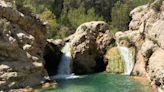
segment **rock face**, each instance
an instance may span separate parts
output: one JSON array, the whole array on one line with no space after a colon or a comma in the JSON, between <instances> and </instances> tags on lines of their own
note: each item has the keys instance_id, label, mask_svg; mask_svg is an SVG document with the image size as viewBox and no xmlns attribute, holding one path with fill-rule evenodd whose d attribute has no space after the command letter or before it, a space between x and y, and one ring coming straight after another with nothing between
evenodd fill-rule
<instances>
[{"instance_id":1,"label":"rock face","mask_svg":"<svg viewBox=\"0 0 164 92\"><path fill-rule=\"evenodd\" d=\"M144 56L141 54L141 51L138 51L136 54L136 59L135 59L136 61L135 65L133 69L132 75L146 77L147 75L146 68L146 64Z\"/></svg>"},{"instance_id":2,"label":"rock face","mask_svg":"<svg viewBox=\"0 0 164 92\"><path fill-rule=\"evenodd\" d=\"M45 25L37 18L33 15L25 15L15 9L11 6L10 2L6 3L5 1L1 0L0 3L0 89L3 90L8 90L11 88L18 88L28 86L33 86L39 84L44 80L47 75L47 74L44 68L43 51L44 47L46 43L46 33L45 29L46 29Z\"/></svg>"},{"instance_id":3,"label":"rock face","mask_svg":"<svg viewBox=\"0 0 164 92\"><path fill-rule=\"evenodd\" d=\"M163 81L164 75L164 70L163 72L164 66L164 61L163 57L164 49L164 1L162 0L156 0L151 4L144 5L136 8L132 11L131 11L130 15L132 16L132 20L129 25L129 31L127 31L121 34L130 34L136 32L138 36L137 39L139 40L132 40L137 36L135 35L129 39L132 42L134 42L134 46L135 44L137 50L136 55L136 62L135 66L133 70L133 75L146 76L150 77L152 83L156 84L157 86L160 90L164 90L164 79ZM116 33L119 34L121 33Z\"/></svg>"},{"instance_id":4,"label":"rock face","mask_svg":"<svg viewBox=\"0 0 164 92\"><path fill-rule=\"evenodd\" d=\"M105 65L103 61L103 54L105 53L106 47L107 46L111 43L113 39L112 35L109 31L107 23L106 23L102 21L91 21L93 22L88 22L83 24L79 26L74 34L67 38L69 39L71 44L72 44L74 56L73 63L73 72L77 74L81 74L92 73L105 70Z\"/></svg>"},{"instance_id":5,"label":"rock face","mask_svg":"<svg viewBox=\"0 0 164 92\"><path fill-rule=\"evenodd\" d=\"M163 90L164 88L164 79L163 81L164 75L164 50L162 49L157 49L150 58L149 60L149 64L148 69L149 69L148 73L149 73L151 80L152 82L153 80L153 84L154 82L157 86L162 88Z\"/></svg>"},{"instance_id":6,"label":"rock face","mask_svg":"<svg viewBox=\"0 0 164 92\"><path fill-rule=\"evenodd\" d=\"M45 67L47 71L49 76L51 76L57 74L57 72L60 61L61 58L63 53L61 51L61 47L63 47L63 43L64 44L62 40L57 40L59 39L55 40L51 39L47 39L47 43L45 47L44 53Z\"/></svg>"}]
</instances>

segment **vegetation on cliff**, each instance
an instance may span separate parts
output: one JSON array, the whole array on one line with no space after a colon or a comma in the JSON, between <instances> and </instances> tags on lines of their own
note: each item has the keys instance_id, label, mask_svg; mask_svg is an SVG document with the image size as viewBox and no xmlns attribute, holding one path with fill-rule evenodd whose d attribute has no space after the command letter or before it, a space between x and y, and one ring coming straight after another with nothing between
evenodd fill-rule
<instances>
[{"instance_id":1,"label":"vegetation on cliff","mask_svg":"<svg viewBox=\"0 0 164 92\"><path fill-rule=\"evenodd\" d=\"M94 20L103 20L111 24L111 29L113 33L114 33L121 30L121 31L125 31L128 29L128 25L130 21L130 19L129 14L131 10L137 6L145 4L154 0L132 0L134 1L128 0L47 0L49 1L45 0L16 0L16 5L18 10L24 13L33 13L38 14L38 15L42 20L47 22L48 26L47 28L48 30L49 38L63 38L75 32L75 30L80 24Z\"/></svg>"}]
</instances>

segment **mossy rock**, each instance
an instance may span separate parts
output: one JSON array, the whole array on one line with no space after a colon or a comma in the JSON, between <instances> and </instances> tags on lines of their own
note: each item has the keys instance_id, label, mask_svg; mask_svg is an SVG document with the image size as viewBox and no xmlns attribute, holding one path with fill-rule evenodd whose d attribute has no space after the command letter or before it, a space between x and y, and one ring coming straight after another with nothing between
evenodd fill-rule
<instances>
[{"instance_id":1,"label":"mossy rock","mask_svg":"<svg viewBox=\"0 0 164 92\"><path fill-rule=\"evenodd\" d=\"M112 47L114 48L109 49L106 54L105 57L108 61L108 64L106 68L106 71L112 73L123 73L127 70L125 70L126 68L125 67L124 60L121 55L117 47ZM133 47L129 47L131 48L128 48L130 52L128 52L132 54L132 61L134 65L135 57L135 48Z\"/></svg>"},{"instance_id":2,"label":"mossy rock","mask_svg":"<svg viewBox=\"0 0 164 92\"><path fill-rule=\"evenodd\" d=\"M108 59L108 64L106 68L107 73L108 72L115 73L123 73L124 71L124 66L123 61L117 47L114 47L109 50L107 52L105 56L106 59Z\"/></svg>"}]
</instances>

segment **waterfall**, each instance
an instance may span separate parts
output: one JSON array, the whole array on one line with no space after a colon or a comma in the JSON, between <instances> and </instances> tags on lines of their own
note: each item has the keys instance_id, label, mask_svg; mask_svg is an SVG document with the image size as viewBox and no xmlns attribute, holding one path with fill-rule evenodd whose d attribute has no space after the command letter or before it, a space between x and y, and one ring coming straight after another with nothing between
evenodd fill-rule
<instances>
[{"instance_id":1,"label":"waterfall","mask_svg":"<svg viewBox=\"0 0 164 92\"><path fill-rule=\"evenodd\" d=\"M133 56L129 49L127 47L123 47L118 45L118 49L120 53L122 60L123 58L124 64L124 74L126 75L130 75L131 72L133 68Z\"/></svg>"},{"instance_id":2,"label":"waterfall","mask_svg":"<svg viewBox=\"0 0 164 92\"><path fill-rule=\"evenodd\" d=\"M71 47L70 43L66 43L62 50L63 54L59 65L58 69L57 73L58 71L58 74L68 74L66 75L71 74L70 64L71 62Z\"/></svg>"},{"instance_id":3,"label":"waterfall","mask_svg":"<svg viewBox=\"0 0 164 92\"><path fill-rule=\"evenodd\" d=\"M82 76L74 75L75 74L71 72L71 66L70 68L71 64L72 54L71 56L72 52L71 54L71 48L72 48L70 43L66 43L64 47L62 49L63 55L62 55L60 63L58 67L57 74L58 75L52 76L51 75L51 79L69 79L82 78L86 76Z\"/></svg>"}]
</instances>

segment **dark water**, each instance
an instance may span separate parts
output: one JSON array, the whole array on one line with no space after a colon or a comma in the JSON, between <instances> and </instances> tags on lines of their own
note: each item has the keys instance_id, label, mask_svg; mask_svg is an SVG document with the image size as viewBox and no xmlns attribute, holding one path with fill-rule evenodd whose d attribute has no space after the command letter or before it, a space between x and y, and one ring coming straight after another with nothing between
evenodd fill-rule
<instances>
[{"instance_id":1,"label":"dark water","mask_svg":"<svg viewBox=\"0 0 164 92\"><path fill-rule=\"evenodd\" d=\"M131 80L129 76L120 75L116 75L103 72L104 73L101 73L90 75L84 78L78 79L62 80L57 80L58 84L58 87L56 88L52 88L39 90L42 92L152 92L150 86L145 86L137 81Z\"/></svg>"}]
</instances>

